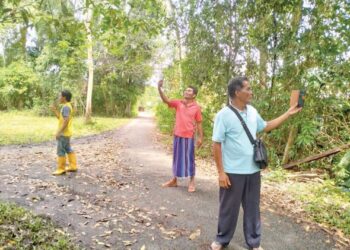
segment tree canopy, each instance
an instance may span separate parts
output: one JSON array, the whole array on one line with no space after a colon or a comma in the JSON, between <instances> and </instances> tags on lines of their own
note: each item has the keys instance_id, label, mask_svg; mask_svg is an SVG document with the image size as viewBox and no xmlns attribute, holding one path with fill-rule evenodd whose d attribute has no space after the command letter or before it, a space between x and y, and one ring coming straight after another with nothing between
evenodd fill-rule
<instances>
[{"instance_id":1,"label":"tree canopy","mask_svg":"<svg viewBox=\"0 0 350 250\"><path fill-rule=\"evenodd\" d=\"M54 0L32 1L3 1L0 6L1 20L0 31L2 35L1 43L2 53L0 70L6 72L10 70L16 71L16 66L11 64L19 62L30 69L37 79L35 84L40 87L32 98L38 99L37 103L44 113L47 108L55 99L58 91L68 87L73 91L77 108L82 112L85 108L86 94L88 90L88 48L91 48L91 53L93 57L92 66L96 76L92 79L95 86L92 97L96 113L111 115L130 116L137 100L137 96L141 94L144 88L144 84L151 74L150 63L152 59L157 37L162 30L165 16L162 3L156 0L102 1L58 1ZM89 20L90 29L85 28L87 11L91 11L91 16ZM27 108L33 107L34 101L28 100ZM10 104L2 106L2 110L11 108ZM12 85L8 80L5 85ZM6 79L1 79L4 84Z\"/></svg>"}]
</instances>

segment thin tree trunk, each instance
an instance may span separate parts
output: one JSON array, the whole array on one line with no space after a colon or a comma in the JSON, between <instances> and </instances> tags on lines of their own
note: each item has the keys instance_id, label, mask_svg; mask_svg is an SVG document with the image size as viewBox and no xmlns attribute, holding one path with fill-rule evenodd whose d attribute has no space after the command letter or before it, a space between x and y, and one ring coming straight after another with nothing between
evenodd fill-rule
<instances>
[{"instance_id":1,"label":"thin tree trunk","mask_svg":"<svg viewBox=\"0 0 350 250\"><path fill-rule=\"evenodd\" d=\"M126 106L125 113L127 117L131 117L131 103L130 100Z\"/></svg>"},{"instance_id":2,"label":"thin tree trunk","mask_svg":"<svg viewBox=\"0 0 350 250\"><path fill-rule=\"evenodd\" d=\"M269 112L271 107L272 107L274 99L272 99L273 95L274 85L275 87L275 81L277 66L277 46L278 42L277 31L277 22L275 13L273 11L273 29L274 27L273 36L273 51L272 70L271 81L270 92L270 99L268 107L267 111L268 110Z\"/></svg>"},{"instance_id":3,"label":"thin tree trunk","mask_svg":"<svg viewBox=\"0 0 350 250\"><path fill-rule=\"evenodd\" d=\"M93 75L94 71L93 60L93 48L92 39L91 24L92 12L92 8L90 3L86 2L86 5L87 9L85 18L84 23L86 28L87 34L87 52L88 58L87 62L88 66L88 75L87 96L86 103L85 118L85 122L88 122L87 123L91 121L92 109L92 102L93 80Z\"/></svg>"},{"instance_id":4,"label":"thin tree trunk","mask_svg":"<svg viewBox=\"0 0 350 250\"><path fill-rule=\"evenodd\" d=\"M227 60L228 62L228 70L227 74L228 78L230 78L237 73L236 70L236 60L240 46L239 36L237 27L238 27L237 9L237 5L236 1L231 0L230 3L230 14L228 18L229 18L229 25L228 27L230 31L229 44L229 52Z\"/></svg>"},{"instance_id":5,"label":"thin tree trunk","mask_svg":"<svg viewBox=\"0 0 350 250\"><path fill-rule=\"evenodd\" d=\"M27 39L27 32L28 28L26 25L20 28L20 30L21 37L20 41L22 48L21 47L22 51L22 55L24 56L24 61L27 61L26 45Z\"/></svg>"},{"instance_id":6,"label":"thin tree trunk","mask_svg":"<svg viewBox=\"0 0 350 250\"><path fill-rule=\"evenodd\" d=\"M259 81L260 85L264 86L265 89L267 86L267 69L268 57L267 44L262 44L264 45L259 46L259 51L260 55L259 62Z\"/></svg>"},{"instance_id":7,"label":"thin tree trunk","mask_svg":"<svg viewBox=\"0 0 350 250\"><path fill-rule=\"evenodd\" d=\"M290 130L287 143L285 147L284 153L282 161L282 164L284 164L288 163L289 159L289 153L291 149L297 134L297 127L293 126Z\"/></svg>"},{"instance_id":8,"label":"thin tree trunk","mask_svg":"<svg viewBox=\"0 0 350 250\"><path fill-rule=\"evenodd\" d=\"M176 42L177 46L179 63L178 66L179 78L180 84L180 88L183 88L183 77L181 65L182 60L183 56L183 52L182 48L181 37L180 28L177 20L177 16L175 10L176 8L171 0L168 0L168 1L170 8L170 14L173 20L175 27Z\"/></svg>"},{"instance_id":9,"label":"thin tree trunk","mask_svg":"<svg viewBox=\"0 0 350 250\"><path fill-rule=\"evenodd\" d=\"M6 66L6 58L5 53L6 53L4 48L3 52L3 56L2 54L3 58L3 68L7 67ZM5 46L4 47L5 49Z\"/></svg>"},{"instance_id":10,"label":"thin tree trunk","mask_svg":"<svg viewBox=\"0 0 350 250\"><path fill-rule=\"evenodd\" d=\"M272 73L271 81L270 96L272 97L275 80L277 65L277 45L278 41L277 32L277 22L276 17L274 12L273 15L273 22L274 26L273 41L273 56Z\"/></svg>"}]
</instances>

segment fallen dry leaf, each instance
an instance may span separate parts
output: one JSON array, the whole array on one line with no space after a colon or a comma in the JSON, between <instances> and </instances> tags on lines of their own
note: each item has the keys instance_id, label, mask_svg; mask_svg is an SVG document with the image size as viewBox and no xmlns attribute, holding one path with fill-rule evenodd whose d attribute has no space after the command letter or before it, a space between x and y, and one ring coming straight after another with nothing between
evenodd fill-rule
<instances>
[{"instance_id":1,"label":"fallen dry leaf","mask_svg":"<svg viewBox=\"0 0 350 250\"><path fill-rule=\"evenodd\" d=\"M100 240L95 239L95 242L99 245L105 246L105 247L109 248L112 246L109 244L104 242L98 241Z\"/></svg>"},{"instance_id":2,"label":"fallen dry leaf","mask_svg":"<svg viewBox=\"0 0 350 250\"><path fill-rule=\"evenodd\" d=\"M101 237L106 237L111 235L113 231L105 231L104 234L98 235Z\"/></svg>"},{"instance_id":3,"label":"fallen dry leaf","mask_svg":"<svg viewBox=\"0 0 350 250\"><path fill-rule=\"evenodd\" d=\"M200 236L201 232L201 231L202 230L198 229L194 231L194 233L193 231L189 237L190 240L194 240L198 237Z\"/></svg>"},{"instance_id":4,"label":"fallen dry leaf","mask_svg":"<svg viewBox=\"0 0 350 250\"><path fill-rule=\"evenodd\" d=\"M123 241L125 247L126 246L130 246L137 242L137 240L131 241L125 240L127 241Z\"/></svg>"}]
</instances>

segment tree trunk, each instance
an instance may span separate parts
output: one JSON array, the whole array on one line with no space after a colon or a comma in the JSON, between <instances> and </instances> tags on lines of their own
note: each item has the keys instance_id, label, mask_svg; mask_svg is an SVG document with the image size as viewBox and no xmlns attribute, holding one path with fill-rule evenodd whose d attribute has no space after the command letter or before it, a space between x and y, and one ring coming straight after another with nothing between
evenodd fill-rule
<instances>
[{"instance_id":1,"label":"tree trunk","mask_svg":"<svg viewBox=\"0 0 350 250\"><path fill-rule=\"evenodd\" d=\"M92 102L93 80L93 75L94 71L93 60L93 48L92 39L91 24L92 12L92 8L91 4L86 1L86 9L87 7L84 23L86 28L87 36L87 54L88 58L87 62L88 66L88 78L87 93L86 104L85 117L85 121L86 123L91 122L92 108Z\"/></svg>"},{"instance_id":2,"label":"tree trunk","mask_svg":"<svg viewBox=\"0 0 350 250\"><path fill-rule=\"evenodd\" d=\"M127 117L131 117L131 103L130 100L126 106L125 113Z\"/></svg>"},{"instance_id":3,"label":"tree trunk","mask_svg":"<svg viewBox=\"0 0 350 250\"><path fill-rule=\"evenodd\" d=\"M310 162L314 161L330 156L338 153L346 149L350 148L350 144L344 144L346 145L339 146L335 148L331 149L319 154L310 156L301 160L300 160L283 165L284 168L287 169L292 168L301 164ZM327 172L329 169L329 171L331 175L333 171L330 170L332 169L326 168Z\"/></svg>"},{"instance_id":4,"label":"tree trunk","mask_svg":"<svg viewBox=\"0 0 350 250\"><path fill-rule=\"evenodd\" d=\"M21 36L20 40L22 52L22 54L24 57L24 61L27 61L26 45L27 39L27 32L28 28L26 25L22 27L21 26L20 31Z\"/></svg>"},{"instance_id":5,"label":"tree trunk","mask_svg":"<svg viewBox=\"0 0 350 250\"><path fill-rule=\"evenodd\" d=\"M3 55L3 68L7 67L6 66L6 62L5 49L4 49L3 53L2 57Z\"/></svg>"},{"instance_id":6,"label":"tree trunk","mask_svg":"<svg viewBox=\"0 0 350 250\"><path fill-rule=\"evenodd\" d=\"M230 33L229 42L230 40L229 45L228 66L229 64L228 71L228 77L230 78L237 74L237 70L236 59L237 58L240 47L240 40L238 28L239 26L238 20L237 5L237 1L230 0L230 9L229 24L228 29L229 27L229 35Z\"/></svg>"},{"instance_id":7,"label":"tree trunk","mask_svg":"<svg viewBox=\"0 0 350 250\"><path fill-rule=\"evenodd\" d=\"M290 149L291 149L297 134L297 127L293 126L292 126L290 130L287 143L285 147L284 153L282 161L282 164L286 164L287 163L289 159L289 155Z\"/></svg>"},{"instance_id":8,"label":"tree trunk","mask_svg":"<svg viewBox=\"0 0 350 250\"><path fill-rule=\"evenodd\" d=\"M267 44L264 44L259 46L260 59L259 60L259 83L266 88L267 86L267 71L268 55Z\"/></svg>"},{"instance_id":9,"label":"tree trunk","mask_svg":"<svg viewBox=\"0 0 350 250\"><path fill-rule=\"evenodd\" d=\"M175 12L176 8L171 0L168 0L169 5L170 9L170 14L175 26L176 44L177 44L178 56L179 61L178 68L179 76L180 88L183 88L183 77L181 65L182 60L183 56L182 48L181 35L180 28L177 20L177 16Z\"/></svg>"},{"instance_id":10,"label":"tree trunk","mask_svg":"<svg viewBox=\"0 0 350 250\"><path fill-rule=\"evenodd\" d=\"M18 108L19 110L23 110L24 106L24 102L22 98L20 96L20 98L18 102Z\"/></svg>"}]
</instances>

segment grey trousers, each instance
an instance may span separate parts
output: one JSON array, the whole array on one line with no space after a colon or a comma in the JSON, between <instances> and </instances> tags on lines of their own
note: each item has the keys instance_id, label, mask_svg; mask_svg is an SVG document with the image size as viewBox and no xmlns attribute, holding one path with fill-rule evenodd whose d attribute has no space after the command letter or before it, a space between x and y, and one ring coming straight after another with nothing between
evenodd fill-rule
<instances>
[{"instance_id":1,"label":"grey trousers","mask_svg":"<svg viewBox=\"0 0 350 250\"><path fill-rule=\"evenodd\" d=\"M239 214L241 202L244 214L243 221L243 228L246 244L251 248L260 247L261 232L260 209L260 195L261 179L260 172L257 173L245 175L233 174L227 174L230 180L231 184L230 188L226 189L220 187L220 202L218 226L218 232L215 240L224 246L229 244L234 234Z\"/></svg>"},{"instance_id":2,"label":"grey trousers","mask_svg":"<svg viewBox=\"0 0 350 250\"><path fill-rule=\"evenodd\" d=\"M73 150L70 143L70 137L62 136L60 136L57 141L57 155L60 157L66 156L65 155L73 152Z\"/></svg>"}]
</instances>

